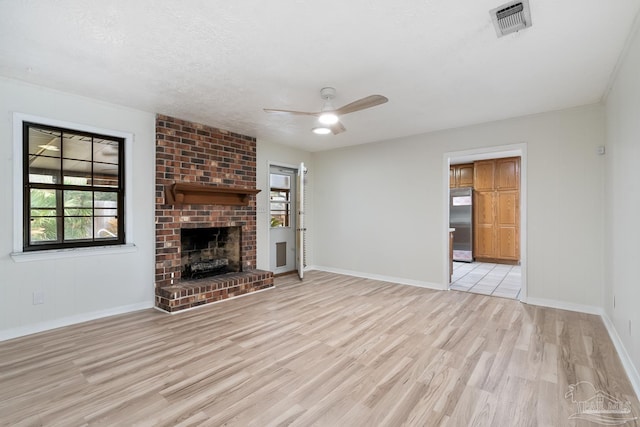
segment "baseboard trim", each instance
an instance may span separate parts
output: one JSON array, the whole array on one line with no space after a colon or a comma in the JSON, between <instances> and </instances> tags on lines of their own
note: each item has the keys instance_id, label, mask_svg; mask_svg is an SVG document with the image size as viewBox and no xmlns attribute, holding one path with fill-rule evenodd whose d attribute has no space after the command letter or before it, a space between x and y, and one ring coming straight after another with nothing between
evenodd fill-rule
<instances>
[{"instance_id":1,"label":"baseboard trim","mask_svg":"<svg viewBox=\"0 0 640 427\"><path fill-rule=\"evenodd\" d=\"M589 314L602 315L604 312L601 307L585 305L563 301L547 299L528 297L526 300L521 302L531 305L541 306L551 308L559 309L584 313Z\"/></svg>"},{"instance_id":2,"label":"baseboard trim","mask_svg":"<svg viewBox=\"0 0 640 427\"><path fill-rule=\"evenodd\" d=\"M403 278L394 277L354 271L322 266L309 266L304 270L315 270L358 277L369 279L382 281L412 286L436 290L447 290L442 285L434 283Z\"/></svg>"},{"instance_id":3,"label":"baseboard trim","mask_svg":"<svg viewBox=\"0 0 640 427\"><path fill-rule=\"evenodd\" d=\"M0 331L0 342L33 334L76 324L108 317L137 311L152 308L154 307L154 300L146 302L116 307L103 310L66 317L38 323L32 325L4 330Z\"/></svg>"},{"instance_id":4,"label":"baseboard trim","mask_svg":"<svg viewBox=\"0 0 640 427\"><path fill-rule=\"evenodd\" d=\"M615 347L622 364L632 385L637 397L640 398L640 374L633 362L612 321L606 313L605 311L601 316L604 324Z\"/></svg>"}]
</instances>

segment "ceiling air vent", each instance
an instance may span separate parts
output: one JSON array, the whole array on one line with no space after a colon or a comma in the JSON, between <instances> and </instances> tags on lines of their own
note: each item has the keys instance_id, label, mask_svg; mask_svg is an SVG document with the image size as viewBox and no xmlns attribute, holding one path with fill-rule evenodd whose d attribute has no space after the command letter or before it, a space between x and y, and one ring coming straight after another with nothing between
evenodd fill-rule
<instances>
[{"instance_id":1,"label":"ceiling air vent","mask_svg":"<svg viewBox=\"0 0 640 427\"><path fill-rule=\"evenodd\" d=\"M531 18L528 0L518 0L516 1L512 1L490 11L490 14L496 30L498 37L515 32L516 32L531 26Z\"/></svg>"}]
</instances>

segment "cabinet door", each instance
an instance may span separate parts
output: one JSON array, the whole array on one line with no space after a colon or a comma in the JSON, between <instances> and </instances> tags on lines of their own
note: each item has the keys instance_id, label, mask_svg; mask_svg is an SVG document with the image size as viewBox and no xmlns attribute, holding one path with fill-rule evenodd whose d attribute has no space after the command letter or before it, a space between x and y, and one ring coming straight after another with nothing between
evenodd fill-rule
<instances>
[{"instance_id":1,"label":"cabinet door","mask_svg":"<svg viewBox=\"0 0 640 427\"><path fill-rule=\"evenodd\" d=\"M495 195L493 191L487 192L475 191L474 210L474 256L484 258L492 258L496 256L495 231L495 208L494 203Z\"/></svg>"},{"instance_id":2,"label":"cabinet door","mask_svg":"<svg viewBox=\"0 0 640 427\"><path fill-rule=\"evenodd\" d=\"M496 211L497 215L496 219L497 243L496 247L497 253L497 258L515 260L519 260L519 191L505 191L497 191L496 204Z\"/></svg>"},{"instance_id":3,"label":"cabinet door","mask_svg":"<svg viewBox=\"0 0 640 427\"><path fill-rule=\"evenodd\" d=\"M478 161L474 163L474 182L474 189L478 191L484 191L493 190L494 188L495 160L488 160L484 161Z\"/></svg>"},{"instance_id":4,"label":"cabinet door","mask_svg":"<svg viewBox=\"0 0 640 427\"><path fill-rule=\"evenodd\" d=\"M515 190L519 188L520 175L519 175L520 157L514 157L512 158L508 158L498 159L496 162L495 176L496 176L495 184L497 190Z\"/></svg>"},{"instance_id":5,"label":"cabinet door","mask_svg":"<svg viewBox=\"0 0 640 427\"><path fill-rule=\"evenodd\" d=\"M479 226L474 230L474 234L476 238L476 245L473 256L479 258L495 258L495 248L494 237L495 231L493 226Z\"/></svg>"},{"instance_id":6,"label":"cabinet door","mask_svg":"<svg viewBox=\"0 0 640 427\"><path fill-rule=\"evenodd\" d=\"M456 174L455 166L451 166L450 168L449 179L449 187L451 188L455 188L456 186L455 178Z\"/></svg>"},{"instance_id":7,"label":"cabinet door","mask_svg":"<svg viewBox=\"0 0 640 427\"><path fill-rule=\"evenodd\" d=\"M457 187L473 187L474 181L474 164L465 164L463 165L457 165L457 172L456 176L457 180Z\"/></svg>"}]
</instances>

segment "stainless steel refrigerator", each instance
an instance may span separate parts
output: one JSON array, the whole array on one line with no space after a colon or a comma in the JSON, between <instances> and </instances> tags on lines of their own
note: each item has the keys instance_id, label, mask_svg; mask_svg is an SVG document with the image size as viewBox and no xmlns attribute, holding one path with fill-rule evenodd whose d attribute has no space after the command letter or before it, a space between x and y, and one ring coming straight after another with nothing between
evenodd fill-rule
<instances>
[{"instance_id":1,"label":"stainless steel refrigerator","mask_svg":"<svg viewBox=\"0 0 640 427\"><path fill-rule=\"evenodd\" d=\"M472 228L473 196L473 190L470 186L464 188L454 188L450 189L450 202L449 217L450 227L455 229L453 236L453 261L473 262L473 232Z\"/></svg>"}]
</instances>

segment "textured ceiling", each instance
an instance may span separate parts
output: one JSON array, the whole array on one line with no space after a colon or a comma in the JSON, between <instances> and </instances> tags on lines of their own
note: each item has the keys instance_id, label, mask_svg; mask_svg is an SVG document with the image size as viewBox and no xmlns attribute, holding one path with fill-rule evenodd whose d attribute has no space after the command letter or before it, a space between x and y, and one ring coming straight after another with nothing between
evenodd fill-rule
<instances>
[{"instance_id":1,"label":"textured ceiling","mask_svg":"<svg viewBox=\"0 0 640 427\"><path fill-rule=\"evenodd\" d=\"M140 109L174 116L313 151L352 145L598 102L604 94L640 7L640 0L530 0L533 27L498 39L488 12L505 1L471 0L446 1L424 0L330 0L316 1L290 0L184 1L138 0L0 0L0 75ZM316 111L323 107L319 92L324 85L337 88L336 107L374 93L389 97L389 103L343 117L347 132L337 135L315 135L309 131L315 125L313 117L269 115L262 108Z\"/></svg>"}]
</instances>

